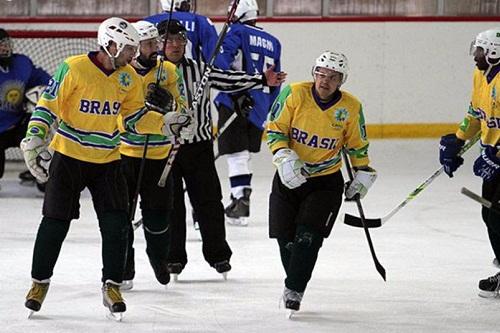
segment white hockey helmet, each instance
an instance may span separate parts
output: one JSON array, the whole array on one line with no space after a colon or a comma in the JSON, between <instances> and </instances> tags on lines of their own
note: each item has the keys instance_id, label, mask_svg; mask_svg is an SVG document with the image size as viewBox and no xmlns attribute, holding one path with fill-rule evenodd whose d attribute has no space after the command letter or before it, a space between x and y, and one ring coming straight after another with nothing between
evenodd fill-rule
<instances>
[{"instance_id":1,"label":"white hockey helmet","mask_svg":"<svg viewBox=\"0 0 500 333\"><path fill-rule=\"evenodd\" d=\"M234 16L235 17L234 21L247 22L245 21L255 20L257 19L259 14L259 10L258 5L256 0L240 0L240 1L236 9ZM231 9L233 2L231 2L230 7L229 5L228 11Z\"/></svg>"},{"instance_id":2,"label":"white hockey helmet","mask_svg":"<svg viewBox=\"0 0 500 333\"><path fill-rule=\"evenodd\" d=\"M349 68L348 67L348 62L347 57L343 54L330 51L325 51L316 59L315 64L313 68L313 75L317 67L321 67L329 69L342 74L342 84L347 80Z\"/></svg>"},{"instance_id":3,"label":"white hockey helmet","mask_svg":"<svg viewBox=\"0 0 500 333\"><path fill-rule=\"evenodd\" d=\"M118 17L112 17L103 21L98 28L98 44L103 47L106 53L113 58L117 58L126 45L137 47L139 46L140 39L137 30L127 21ZM107 48L112 40L117 46L117 54L112 57Z\"/></svg>"},{"instance_id":4,"label":"white hockey helmet","mask_svg":"<svg viewBox=\"0 0 500 333\"><path fill-rule=\"evenodd\" d=\"M190 11L191 7L191 1L189 0L174 0L173 3L173 10L180 11ZM172 0L160 0L161 4L162 10L167 12L171 10L170 9L172 5Z\"/></svg>"},{"instance_id":5,"label":"white hockey helmet","mask_svg":"<svg viewBox=\"0 0 500 333\"><path fill-rule=\"evenodd\" d=\"M143 41L160 37L159 36L158 30L156 27L153 23L146 21L143 20L132 23L132 25L137 31L139 35L139 41Z\"/></svg>"},{"instance_id":6,"label":"white hockey helmet","mask_svg":"<svg viewBox=\"0 0 500 333\"><path fill-rule=\"evenodd\" d=\"M484 51L486 58L495 59L500 59L500 28L494 28L481 32L477 35L471 46L471 55L477 47L481 47Z\"/></svg>"}]
</instances>

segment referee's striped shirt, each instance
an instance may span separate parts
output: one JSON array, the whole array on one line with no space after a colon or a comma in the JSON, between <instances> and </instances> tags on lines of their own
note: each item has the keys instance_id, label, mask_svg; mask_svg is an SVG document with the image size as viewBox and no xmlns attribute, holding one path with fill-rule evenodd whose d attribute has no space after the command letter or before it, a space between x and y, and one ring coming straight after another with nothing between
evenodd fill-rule
<instances>
[{"instance_id":1,"label":"referee's striped shirt","mask_svg":"<svg viewBox=\"0 0 500 333\"><path fill-rule=\"evenodd\" d=\"M222 70L214 67L210 73L208 83L206 84L204 92L200 98L197 109L193 110L197 126L194 137L190 140L186 140L179 138L181 144L195 143L212 139L212 119L210 109L210 88L230 93L244 91L250 89L262 89L264 84L264 79L262 74L249 75L242 71ZM179 70L182 74L186 91L184 93L190 110L192 108L193 99L204 72L204 64L184 57L178 65Z\"/></svg>"}]
</instances>

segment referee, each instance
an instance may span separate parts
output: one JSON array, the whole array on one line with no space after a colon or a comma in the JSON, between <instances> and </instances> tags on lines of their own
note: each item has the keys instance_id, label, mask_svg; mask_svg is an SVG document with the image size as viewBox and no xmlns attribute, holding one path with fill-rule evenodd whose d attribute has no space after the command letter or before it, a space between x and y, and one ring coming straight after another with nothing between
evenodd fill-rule
<instances>
[{"instance_id":1,"label":"referee","mask_svg":"<svg viewBox=\"0 0 500 333\"><path fill-rule=\"evenodd\" d=\"M232 268L229 262L232 252L226 240L221 187L215 165L213 146L213 136L212 119L210 111L210 87L225 92L239 92L250 89L261 89L265 85L277 86L286 78L286 73L276 73L271 69L262 74L249 75L243 72L231 71L223 71L219 69L213 68L207 85L196 110L192 110L197 125L193 139L189 140L180 139L180 147L173 164L172 171L174 186L174 212L171 223L171 240L168 258L170 274L180 274L187 262L187 256L185 248L186 234L186 212L183 187L184 180L188 194L199 224L203 244L202 249L205 260L221 274L227 272ZM177 66L184 80L185 95L188 105L191 109L193 98L204 71L204 64L185 57L185 47L187 43L186 28L177 20L172 20L168 26L168 39L165 44L165 58Z\"/></svg>"}]
</instances>

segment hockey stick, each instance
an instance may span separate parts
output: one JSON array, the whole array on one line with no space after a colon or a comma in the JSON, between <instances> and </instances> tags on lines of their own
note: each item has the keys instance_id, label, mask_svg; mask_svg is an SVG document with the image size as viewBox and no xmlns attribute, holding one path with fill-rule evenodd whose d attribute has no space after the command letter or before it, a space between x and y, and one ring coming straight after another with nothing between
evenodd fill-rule
<instances>
[{"instance_id":1,"label":"hockey stick","mask_svg":"<svg viewBox=\"0 0 500 333\"><path fill-rule=\"evenodd\" d=\"M400 210L404 207L412 200L430 184L439 176L443 173L444 167L442 166L437 170L414 190L397 206L390 212L382 218L365 218L365 223L368 228L377 228L382 226L386 222ZM344 219L344 223L351 226L356 227L363 227L363 225L360 218L346 213ZM478 133L465 144L459 152L458 156L461 156L468 150L478 141L480 137L480 133Z\"/></svg>"},{"instance_id":2,"label":"hockey stick","mask_svg":"<svg viewBox=\"0 0 500 333\"><path fill-rule=\"evenodd\" d=\"M137 183L132 203L130 208L129 215L129 220L134 226L138 222L133 223L132 221L134 220L137 207L140 190L145 167L150 135L146 134L141 161L137 178ZM159 55L160 64L157 72L156 83L157 88L160 84L163 71L164 57L163 55ZM169 13L169 19L167 23L167 29L166 34L163 45L163 49L165 49L168 37L168 31L172 15L174 1L172 1L170 6ZM134 231L138 227L134 227Z\"/></svg>"},{"instance_id":3,"label":"hockey stick","mask_svg":"<svg viewBox=\"0 0 500 333\"><path fill-rule=\"evenodd\" d=\"M462 187L461 192L461 193L475 201L479 203L483 206L489 209L494 211L496 214L500 214L500 204L496 203L496 204L490 201L475 193L464 187Z\"/></svg>"},{"instance_id":4,"label":"hockey stick","mask_svg":"<svg viewBox=\"0 0 500 333\"><path fill-rule=\"evenodd\" d=\"M204 73L194 95L192 104L191 109L193 113L197 111L200 99L203 94L211 72L216 58L219 52L220 47L234 16L237 7L239 3L239 0L235 0L233 3L231 8L226 19L226 21L220 33L215 46L208 63L205 64ZM180 144L176 138L174 145L171 150L164 169L158 182L158 186L164 187L166 183L166 180L171 169L177 153L180 147Z\"/></svg>"},{"instance_id":5,"label":"hockey stick","mask_svg":"<svg viewBox=\"0 0 500 333\"><path fill-rule=\"evenodd\" d=\"M377 271L382 277L385 282L386 280L386 272L384 267L380 263L377 258L373 245L369 231L365 222L365 218L364 213L359 194L356 194L354 197L360 216L360 218L370 250L371 254L373 260ZM344 159L346 166L347 171L350 181L352 182L354 178L349 158L344 147L342 150L342 155Z\"/></svg>"}]
</instances>

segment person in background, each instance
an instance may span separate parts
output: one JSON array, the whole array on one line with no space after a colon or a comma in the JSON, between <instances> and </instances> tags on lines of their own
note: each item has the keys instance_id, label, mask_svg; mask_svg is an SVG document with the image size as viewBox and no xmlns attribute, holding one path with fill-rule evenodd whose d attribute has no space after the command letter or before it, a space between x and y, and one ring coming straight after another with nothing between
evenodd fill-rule
<instances>
[{"instance_id":1,"label":"person in background","mask_svg":"<svg viewBox=\"0 0 500 333\"><path fill-rule=\"evenodd\" d=\"M30 58L24 54L14 53L13 48L13 42L6 30L0 28L0 179L4 176L6 157L5 151L9 148L14 147L18 147L26 132L29 119L31 114L26 111L26 104L34 102L26 96L28 91L42 91L48 83L51 77L46 71L41 68L35 66ZM18 174L22 182L35 180L28 170ZM40 184L39 189L44 189Z\"/></svg>"}]
</instances>

